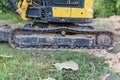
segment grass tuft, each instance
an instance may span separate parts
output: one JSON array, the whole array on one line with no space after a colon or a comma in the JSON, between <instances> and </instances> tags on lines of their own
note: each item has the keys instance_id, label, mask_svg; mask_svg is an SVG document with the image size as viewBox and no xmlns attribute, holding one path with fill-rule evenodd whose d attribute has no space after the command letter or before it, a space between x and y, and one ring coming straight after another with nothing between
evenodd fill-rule
<instances>
[{"instance_id":1,"label":"grass tuft","mask_svg":"<svg viewBox=\"0 0 120 80\"><path fill-rule=\"evenodd\" d=\"M38 80L50 77L56 78L54 79L59 80L86 80L93 71L93 67L91 64L91 63L94 64L96 70L92 77L95 80L97 80L100 75L104 73L111 73L111 72L107 67L109 66L106 64L104 64L105 59L96 57L95 56L88 53L83 52L79 52L61 51L26 51L16 50L10 47L9 44L0 44L0 55L13 55L13 58L9 59L2 60L0 63L0 80L24 80L28 78L30 80ZM76 71L67 70L57 71L55 67L52 65L58 62L71 61L71 60L76 62L79 66L79 70L75 72Z\"/></svg>"}]
</instances>

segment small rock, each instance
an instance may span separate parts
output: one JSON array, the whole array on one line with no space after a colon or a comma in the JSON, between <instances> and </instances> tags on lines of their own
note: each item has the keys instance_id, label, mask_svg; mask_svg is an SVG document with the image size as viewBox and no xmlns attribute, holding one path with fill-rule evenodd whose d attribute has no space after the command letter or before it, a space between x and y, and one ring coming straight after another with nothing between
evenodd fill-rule
<instances>
[{"instance_id":1,"label":"small rock","mask_svg":"<svg viewBox=\"0 0 120 80\"><path fill-rule=\"evenodd\" d=\"M58 70L66 69L70 69L74 71L77 71L78 69L78 64L73 61L65 61L67 62L59 63L54 64L54 65L57 69Z\"/></svg>"},{"instance_id":2,"label":"small rock","mask_svg":"<svg viewBox=\"0 0 120 80\"><path fill-rule=\"evenodd\" d=\"M36 55L33 51L32 54L34 57Z\"/></svg>"},{"instance_id":3,"label":"small rock","mask_svg":"<svg viewBox=\"0 0 120 80\"><path fill-rule=\"evenodd\" d=\"M0 58L13 58L13 55L0 55Z\"/></svg>"},{"instance_id":4,"label":"small rock","mask_svg":"<svg viewBox=\"0 0 120 80\"><path fill-rule=\"evenodd\" d=\"M106 80L107 77L111 75L109 74L103 74L105 75L101 75L99 78L99 80Z\"/></svg>"},{"instance_id":5,"label":"small rock","mask_svg":"<svg viewBox=\"0 0 120 80\"><path fill-rule=\"evenodd\" d=\"M45 80L56 80L50 77L46 78L48 79L42 79Z\"/></svg>"},{"instance_id":6,"label":"small rock","mask_svg":"<svg viewBox=\"0 0 120 80\"><path fill-rule=\"evenodd\" d=\"M105 74L100 76L99 80L120 80L118 75L116 74Z\"/></svg>"}]
</instances>

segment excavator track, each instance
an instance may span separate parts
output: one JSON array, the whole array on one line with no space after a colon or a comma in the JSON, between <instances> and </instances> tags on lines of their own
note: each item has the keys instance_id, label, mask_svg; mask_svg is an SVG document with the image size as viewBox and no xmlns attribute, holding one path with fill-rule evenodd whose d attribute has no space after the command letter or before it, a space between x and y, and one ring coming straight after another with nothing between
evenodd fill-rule
<instances>
[{"instance_id":1,"label":"excavator track","mask_svg":"<svg viewBox=\"0 0 120 80\"><path fill-rule=\"evenodd\" d=\"M45 26L41 27L37 27L30 25L25 25L27 26L17 28L13 30L12 31L10 35L10 41L9 39L10 44L13 48L25 50L62 50L79 49L108 49L112 49L114 45L115 36L113 32L104 30L86 29L76 28L72 28L67 26L48 28L50 27L42 28Z\"/></svg>"},{"instance_id":2,"label":"excavator track","mask_svg":"<svg viewBox=\"0 0 120 80\"><path fill-rule=\"evenodd\" d=\"M11 29L10 26L6 25L0 25L0 42L8 42L9 41L9 37Z\"/></svg>"}]
</instances>

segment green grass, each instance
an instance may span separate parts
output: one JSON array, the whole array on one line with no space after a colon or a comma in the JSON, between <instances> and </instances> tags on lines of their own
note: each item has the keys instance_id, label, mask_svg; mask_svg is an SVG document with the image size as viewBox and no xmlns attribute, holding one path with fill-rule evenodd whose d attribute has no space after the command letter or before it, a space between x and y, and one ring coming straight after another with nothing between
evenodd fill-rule
<instances>
[{"instance_id":1,"label":"green grass","mask_svg":"<svg viewBox=\"0 0 120 80\"><path fill-rule=\"evenodd\" d=\"M94 22L94 27L95 29L99 29L110 28L114 26L114 23L102 23Z\"/></svg>"},{"instance_id":2,"label":"green grass","mask_svg":"<svg viewBox=\"0 0 120 80\"><path fill-rule=\"evenodd\" d=\"M0 13L0 20L3 20L12 21L10 22L15 21L19 21L21 19L17 16L18 15L13 12L8 11L10 12L8 13Z\"/></svg>"},{"instance_id":3,"label":"green grass","mask_svg":"<svg viewBox=\"0 0 120 80\"><path fill-rule=\"evenodd\" d=\"M35 22L41 22L41 20L27 20L29 21L25 20L22 20L19 15L18 15L14 12L9 11L9 13L1 13L0 11L0 25L5 25L6 24L14 28L21 26L23 26L27 24L29 24Z\"/></svg>"},{"instance_id":4,"label":"green grass","mask_svg":"<svg viewBox=\"0 0 120 80\"><path fill-rule=\"evenodd\" d=\"M16 14L14 13L16 12L10 12L9 10L9 13L1 13L0 11L0 25L5 25L6 24L14 28L21 26L24 26L25 24L32 23L32 21L28 21L20 19L20 16Z\"/></svg>"},{"instance_id":5,"label":"green grass","mask_svg":"<svg viewBox=\"0 0 120 80\"><path fill-rule=\"evenodd\" d=\"M43 79L48 77L52 77L56 79L57 80L86 80L89 75L93 72L93 66L89 64L91 63L94 64L96 70L92 77L94 80L98 80L98 78L101 74L106 73L110 73L112 72L108 69L108 65L103 62L106 61L102 58L95 57L94 55L89 55L91 54L83 52L79 52L61 51L28 51L16 50L12 48L11 48L9 44L2 44L1 42L0 47L0 55L13 55L13 58L0 58L0 80L24 80L27 78L29 78L29 80L38 80ZM67 70L57 71L55 67L52 65L58 62L71 61L71 60L75 61L79 66L79 70L75 72L76 71ZM35 55L31 54L34 53Z\"/></svg>"},{"instance_id":6,"label":"green grass","mask_svg":"<svg viewBox=\"0 0 120 80\"><path fill-rule=\"evenodd\" d=\"M86 80L93 71L93 67L91 64L91 63L94 64L95 68L95 72L92 76L93 80L98 80L98 78L101 74L108 73L113 73L108 67L108 65L103 62L106 61L102 58L95 57L95 56L85 52L64 51L27 51L18 50L11 48L9 44L0 43L0 80L41 80L45 78L52 77L56 79L57 80ZM53 64L60 62L68 61L72 61L71 60L75 61L79 66L79 70L75 72L76 71L67 70L57 71ZM24 21L20 19L18 18L20 17L16 17L16 15L12 13L8 13L3 15L4 14L0 13L0 21L4 21L13 22L10 24L9 22L10 26L11 24L14 26L20 25L16 22L19 22L23 24L30 22L28 21ZM7 58L1 56L6 56L9 55L13 55L13 58ZM14 24L16 23L17 25ZM32 54L34 53L35 55Z\"/></svg>"}]
</instances>

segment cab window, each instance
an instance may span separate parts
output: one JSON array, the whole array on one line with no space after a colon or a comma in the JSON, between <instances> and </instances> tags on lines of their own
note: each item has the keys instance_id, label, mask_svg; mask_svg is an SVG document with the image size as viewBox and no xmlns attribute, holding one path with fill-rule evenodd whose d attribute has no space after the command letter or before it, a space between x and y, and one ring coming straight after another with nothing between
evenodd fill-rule
<instances>
[{"instance_id":1,"label":"cab window","mask_svg":"<svg viewBox=\"0 0 120 80\"><path fill-rule=\"evenodd\" d=\"M79 0L71 0L70 3L71 4L79 4Z\"/></svg>"},{"instance_id":2,"label":"cab window","mask_svg":"<svg viewBox=\"0 0 120 80\"><path fill-rule=\"evenodd\" d=\"M84 8L84 0L50 0L52 1L52 5L55 6L61 6L59 7L63 6L61 7L65 6L63 7L69 7L67 6L72 7L77 7Z\"/></svg>"},{"instance_id":3,"label":"cab window","mask_svg":"<svg viewBox=\"0 0 120 80\"><path fill-rule=\"evenodd\" d=\"M79 0L52 0L55 2L53 3L62 4L79 4Z\"/></svg>"}]
</instances>

